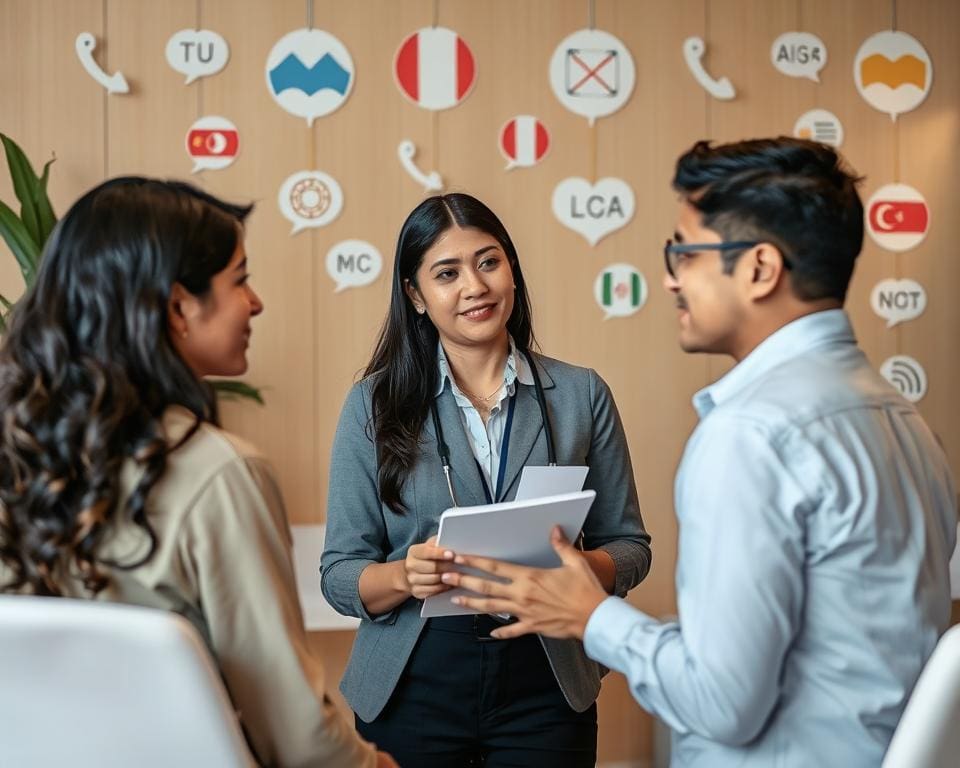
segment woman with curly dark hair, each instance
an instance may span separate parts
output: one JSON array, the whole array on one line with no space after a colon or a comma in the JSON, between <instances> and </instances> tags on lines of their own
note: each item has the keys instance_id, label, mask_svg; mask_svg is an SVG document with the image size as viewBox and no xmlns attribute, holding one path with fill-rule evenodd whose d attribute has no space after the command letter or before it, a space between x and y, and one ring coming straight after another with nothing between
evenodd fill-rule
<instances>
[{"instance_id":1,"label":"woman with curly dark hair","mask_svg":"<svg viewBox=\"0 0 960 768\"><path fill-rule=\"evenodd\" d=\"M230 205L185 183L131 177L109 180L81 197L52 232L35 284L16 307L0 356L0 592L90 598L156 607L180 613L195 625L216 659L257 759L268 765L394 765L358 737L325 694L323 668L308 652L294 580L288 524L274 475L261 453L218 427L216 403L204 376L242 374L246 369L251 320L263 306L249 285L242 223L252 208Z\"/></svg>"}]
</instances>

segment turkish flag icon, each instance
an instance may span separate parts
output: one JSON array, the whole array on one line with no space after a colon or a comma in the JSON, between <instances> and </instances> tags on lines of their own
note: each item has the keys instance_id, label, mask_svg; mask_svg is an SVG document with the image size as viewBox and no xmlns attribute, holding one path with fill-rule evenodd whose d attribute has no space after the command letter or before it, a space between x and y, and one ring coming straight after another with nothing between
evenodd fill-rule
<instances>
[{"instance_id":1,"label":"turkish flag icon","mask_svg":"<svg viewBox=\"0 0 960 768\"><path fill-rule=\"evenodd\" d=\"M872 229L879 233L887 232L894 233L921 233L926 231L929 219L927 205L921 201L881 200L874 201L869 210L869 219Z\"/></svg>"},{"instance_id":2,"label":"turkish flag icon","mask_svg":"<svg viewBox=\"0 0 960 768\"><path fill-rule=\"evenodd\" d=\"M896 252L911 250L924 240L931 226L931 215L930 210L922 194L911 186L900 183L891 183L881 187L870 197L865 206L865 229L872 239L883 248Z\"/></svg>"},{"instance_id":3,"label":"turkish flag icon","mask_svg":"<svg viewBox=\"0 0 960 768\"><path fill-rule=\"evenodd\" d=\"M232 157L237 154L239 143L238 131L234 130L193 129L189 133L187 139L187 145L189 153L192 157Z\"/></svg>"}]
</instances>

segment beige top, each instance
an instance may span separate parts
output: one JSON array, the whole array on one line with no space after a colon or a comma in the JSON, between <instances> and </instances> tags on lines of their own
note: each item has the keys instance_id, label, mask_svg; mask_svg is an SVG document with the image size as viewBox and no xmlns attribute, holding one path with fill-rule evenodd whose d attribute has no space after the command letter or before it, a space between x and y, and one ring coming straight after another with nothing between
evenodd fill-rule
<instances>
[{"instance_id":1,"label":"beige top","mask_svg":"<svg viewBox=\"0 0 960 768\"><path fill-rule=\"evenodd\" d=\"M281 495L270 465L257 450L240 439L206 423L183 446L168 456L167 470L150 492L147 514L160 542L149 562L131 571L111 570L111 584L98 595L98 599L176 611L192 622L211 649L257 759L264 765L341 767L374 766L376 759L372 746L363 741L325 693L325 671L307 646L291 558L292 542ZM133 562L145 552L146 537L138 526L125 524L101 546L100 555L124 563ZM188 410L171 407L163 419L171 440L179 439L194 421ZM130 462L122 474L124 497L132 491L139 472ZM87 597L78 583L64 586L76 597Z\"/></svg>"}]
</instances>

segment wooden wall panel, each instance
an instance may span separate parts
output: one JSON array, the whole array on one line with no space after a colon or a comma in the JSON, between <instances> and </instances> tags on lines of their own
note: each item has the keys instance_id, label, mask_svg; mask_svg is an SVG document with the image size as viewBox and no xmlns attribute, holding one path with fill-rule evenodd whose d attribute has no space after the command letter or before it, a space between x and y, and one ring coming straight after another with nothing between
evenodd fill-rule
<instances>
[{"instance_id":1,"label":"wooden wall panel","mask_svg":"<svg viewBox=\"0 0 960 768\"><path fill-rule=\"evenodd\" d=\"M110 59L111 50L103 41L104 17L101 1L88 0L66 3L56 0L0 0L0 131L14 138L25 151L38 172L54 153L58 158L52 167L49 189L55 211L62 213L81 191L97 183L104 175L104 121L105 95L78 64L74 46L75 37L82 31L92 32L100 42L96 57L102 62ZM5 244L0 240L0 293L14 301L23 291L22 277ZM0 198L19 211L8 175L5 171L0 174Z\"/></svg>"},{"instance_id":2,"label":"wooden wall panel","mask_svg":"<svg viewBox=\"0 0 960 768\"><path fill-rule=\"evenodd\" d=\"M201 23L223 35L231 47L231 60L220 74L201 80L205 114L221 114L236 123L241 135L241 153L236 162L225 172L205 171L204 176L210 190L239 201L252 200L257 204L248 224L247 246L251 267L251 283L264 301L265 313L254 322L250 369L244 379L263 388L269 406L263 409L245 404L229 404L224 411L226 422L253 439L272 458L278 470L292 523L315 522L318 437L311 428L317 404L327 390L317 375L318 343L312 319L316 311L314 233L307 229L291 237L291 224L278 212L277 193L284 180L293 173L307 168L310 139L305 121L279 109L265 86L265 64L269 51L282 36L307 24L304 2L267 3L256 0L205 0L201 5Z\"/></svg>"},{"instance_id":3,"label":"wooden wall panel","mask_svg":"<svg viewBox=\"0 0 960 768\"><path fill-rule=\"evenodd\" d=\"M166 36L160 30L173 32L193 25L197 5L189 0L175 0L163 3L134 3L109 0L106 4L106 39L110 45L110 57L104 69L111 74L116 68L123 72L130 87L130 95L106 97L107 113L105 140L107 151L106 173L110 176L137 175L187 178L193 165L184 151L184 137L196 114L196 87L183 87L184 76L170 69L165 57ZM97 87L88 79L89 88Z\"/></svg>"},{"instance_id":4,"label":"wooden wall panel","mask_svg":"<svg viewBox=\"0 0 960 768\"><path fill-rule=\"evenodd\" d=\"M313 0L313 26L334 33L351 50L356 83L344 107L308 125L277 107L264 85L265 57L280 36L307 25L306 0L0 0L0 129L21 142L36 165L56 151L51 187L58 212L103 177L127 172L186 178L227 199L257 203L246 232L254 284L267 308L254 327L249 381L263 387L268 405L226 404L226 424L262 446L277 466L293 523L324 520L330 445L343 397L368 358L386 309L396 236L404 217L425 195L397 162L400 139L416 142L420 168L439 170L449 189L474 193L501 215L516 243L532 296L536 333L546 354L595 368L611 385L626 426L646 523L654 538L654 571L628 599L657 616L675 611L676 526L673 511L673 476L684 444L696 421L689 397L729 368L729 360L684 354L677 348L674 305L661 287L663 242L673 231L676 201L669 185L676 156L701 137L720 141L790 133L799 114L818 106L835 112L845 126L844 154L864 179L863 197L897 178L922 190L931 206L933 227L923 245L895 256L867 239L847 303L860 341L876 366L892 353L914 354L927 370L931 390L919 407L945 443L955 470L960 470L960 422L951 401L960 373L956 348L960 311L951 291L960 282L959 221L951 215L960 187L960 64L953 49L960 8L949 0L676 0L595 0L595 25L616 35L630 48L638 70L633 96L622 110L591 125L559 104L550 91L546 69L553 50L565 36L588 25L589 3L577 0L363 0ZM474 93L455 109L431 114L405 101L393 83L392 60L402 38L434 21L459 31L476 53L478 76ZM852 82L853 59L863 39L895 23L921 40L934 61L934 88L924 105L894 122L862 101ZM568 177L620 176L633 187L637 205L634 220L593 247L554 220L550 200L556 184ZM330 226L293 235L277 207L277 190L288 175L311 166L335 176L345 193L344 211ZM651 754L652 721L632 702L623 677L609 676L600 699L601 760L642 764ZM225 70L189 85L165 63L168 36L189 26L214 29L227 39L232 53ZM183 147L186 130L201 115L223 115L239 126L241 154L229 169L194 174ZM604 320L592 297L596 274L613 261L634 264L648 279L648 304L632 318ZM371 241L384 256L384 273L372 286L336 292L323 264L327 252L337 241L356 238ZM518 114L537 114L551 130L552 150L540 165L506 171L496 141L503 122ZM811 31L825 42L829 55L820 83L783 76L769 62L772 40L787 30ZM869 294L877 281L893 276L917 278L928 290L926 315L891 330L869 309ZM714 101L695 81L682 61L681 42L692 34L707 40L706 68L714 76L728 75L739 91L734 102ZM72 42L81 30L98 35L97 59L108 72L123 70L134 91L128 96L108 96L79 67ZM311 636L335 680L341 675L353 634L341 632ZM0 245L0 292L15 297L22 288L14 262ZM0 173L0 199L12 200L9 180Z\"/></svg>"},{"instance_id":5,"label":"wooden wall panel","mask_svg":"<svg viewBox=\"0 0 960 768\"><path fill-rule=\"evenodd\" d=\"M920 410L943 442L956 472L960 455L960 431L955 400L958 386L960 306L956 299L956 289L960 284L960 261L957 257L960 223L956 214L960 175L960 68L956 51L956 32L960 27L960 5L953 3L937 6L927 3L901 3L897 15L898 28L915 36L924 44L933 62L934 84L928 99L919 109L898 118L896 129L896 151L899 162L899 180L916 187L926 198L931 208L931 229L922 244L912 251L896 256L896 276L914 278L926 288L928 296L927 310L920 318L896 327L897 337L896 352L915 356L925 369L930 383L928 396L920 403Z\"/></svg>"}]
</instances>

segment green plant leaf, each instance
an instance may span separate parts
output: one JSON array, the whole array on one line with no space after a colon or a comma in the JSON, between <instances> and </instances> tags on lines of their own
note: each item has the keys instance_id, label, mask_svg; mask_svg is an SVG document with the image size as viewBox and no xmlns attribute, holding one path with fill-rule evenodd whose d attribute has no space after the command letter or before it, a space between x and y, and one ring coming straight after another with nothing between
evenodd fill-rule
<instances>
[{"instance_id":1,"label":"green plant leaf","mask_svg":"<svg viewBox=\"0 0 960 768\"><path fill-rule=\"evenodd\" d=\"M47 191L47 186L49 178L49 170L56 157L54 156L44 164L42 173L39 181L40 193L36 198L39 228L38 232L40 239L38 243L40 247L39 252L41 253L57 221L57 217L53 210Z\"/></svg>"},{"instance_id":2,"label":"green plant leaf","mask_svg":"<svg viewBox=\"0 0 960 768\"><path fill-rule=\"evenodd\" d=\"M26 285L31 286L36 272L36 265L39 258L39 248L28 232L24 224L9 206L0 201L0 233L13 253L20 267Z\"/></svg>"},{"instance_id":3,"label":"green plant leaf","mask_svg":"<svg viewBox=\"0 0 960 768\"><path fill-rule=\"evenodd\" d=\"M219 379L209 381L219 397L226 399L250 399L262 405L266 404L259 389L241 381Z\"/></svg>"},{"instance_id":4,"label":"green plant leaf","mask_svg":"<svg viewBox=\"0 0 960 768\"><path fill-rule=\"evenodd\" d=\"M21 204L21 212L20 217L24 224L29 235L37 246L38 253L43 244L40 233L40 215L37 203L38 197L47 195L45 189L22 150L14 141L0 132L0 140L3 144L10 174L13 183L15 195Z\"/></svg>"}]
</instances>

